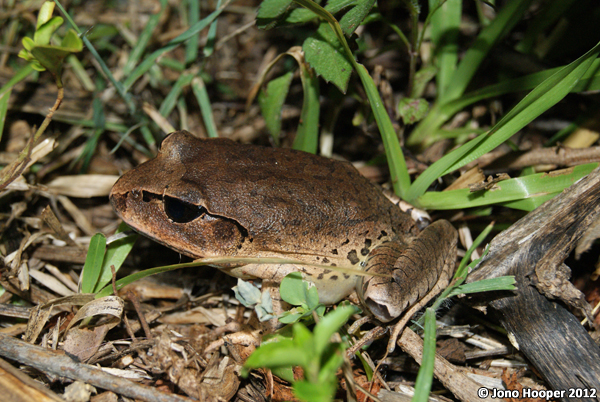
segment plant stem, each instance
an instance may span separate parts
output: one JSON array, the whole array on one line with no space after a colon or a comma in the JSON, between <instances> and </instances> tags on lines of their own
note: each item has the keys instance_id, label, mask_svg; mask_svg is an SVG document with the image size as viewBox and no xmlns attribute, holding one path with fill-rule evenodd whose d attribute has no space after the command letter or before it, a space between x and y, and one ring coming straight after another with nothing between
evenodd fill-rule
<instances>
[{"instance_id":1,"label":"plant stem","mask_svg":"<svg viewBox=\"0 0 600 402\"><path fill-rule=\"evenodd\" d=\"M55 76L55 81L57 85L57 98L54 105L50 109L44 120L34 135L29 140L24 149L22 150L17 159L0 171L1 178L0 181L0 190L4 189L8 185L21 175L30 160L31 154L35 145L51 121L54 114L61 104L64 97L64 90L60 76Z\"/></svg>"}]
</instances>

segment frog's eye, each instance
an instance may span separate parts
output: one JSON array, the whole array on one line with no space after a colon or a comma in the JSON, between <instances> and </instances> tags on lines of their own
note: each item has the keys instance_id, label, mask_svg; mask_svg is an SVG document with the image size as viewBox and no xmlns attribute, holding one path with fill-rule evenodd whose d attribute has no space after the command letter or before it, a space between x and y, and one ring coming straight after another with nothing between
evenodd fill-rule
<instances>
[{"instance_id":1,"label":"frog's eye","mask_svg":"<svg viewBox=\"0 0 600 402\"><path fill-rule=\"evenodd\" d=\"M163 204L165 212L171 220L177 223L187 223L193 221L206 211L203 207L186 202L179 199L167 196L163 196Z\"/></svg>"}]
</instances>

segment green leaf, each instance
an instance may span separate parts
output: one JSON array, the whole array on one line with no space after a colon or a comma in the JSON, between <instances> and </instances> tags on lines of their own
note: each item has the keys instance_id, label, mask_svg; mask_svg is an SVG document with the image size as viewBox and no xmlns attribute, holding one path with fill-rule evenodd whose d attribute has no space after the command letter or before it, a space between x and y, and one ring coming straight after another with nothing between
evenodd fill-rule
<instances>
[{"instance_id":1,"label":"green leaf","mask_svg":"<svg viewBox=\"0 0 600 402\"><path fill-rule=\"evenodd\" d=\"M318 74L325 80L334 84L342 93L346 93L347 88L352 69L352 64L348 60L343 47L330 27L328 23L322 22L319 26L316 32L304 41L303 48L306 60Z\"/></svg>"},{"instance_id":2,"label":"green leaf","mask_svg":"<svg viewBox=\"0 0 600 402\"><path fill-rule=\"evenodd\" d=\"M347 37L350 37L353 33L363 21L373 7L375 0L362 0L355 2L356 5L346 12L344 16L340 19L339 23L342 30ZM331 12L333 11L327 10ZM328 4L329 7L329 1Z\"/></svg>"},{"instance_id":3,"label":"green leaf","mask_svg":"<svg viewBox=\"0 0 600 402\"><path fill-rule=\"evenodd\" d=\"M36 29L37 30L42 26L48 22L52 17L55 5L56 4L52 1L47 1L42 4L42 5L38 14Z\"/></svg>"},{"instance_id":4,"label":"green leaf","mask_svg":"<svg viewBox=\"0 0 600 402\"><path fill-rule=\"evenodd\" d=\"M307 358L312 358L314 353L313 346L314 335L301 323L297 323L292 326L293 334L292 339L295 345L303 349L307 355Z\"/></svg>"},{"instance_id":5,"label":"green leaf","mask_svg":"<svg viewBox=\"0 0 600 402\"><path fill-rule=\"evenodd\" d=\"M243 305L248 308L252 308L261 301L261 291L255 286L251 283L238 278L237 285L232 288L234 292L236 298Z\"/></svg>"},{"instance_id":6,"label":"green leaf","mask_svg":"<svg viewBox=\"0 0 600 402\"><path fill-rule=\"evenodd\" d=\"M55 46L37 46L32 49L31 53L41 65L54 74L59 75L63 65L64 59L76 50L69 48L63 48Z\"/></svg>"},{"instance_id":7,"label":"green leaf","mask_svg":"<svg viewBox=\"0 0 600 402\"><path fill-rule=\"evenodd\" d=\"M92 293L100 276L100 274L106 248L106 238L102 233L97 233L91 238L85 263L82 270L80 283L81 293Z\"/></svg>"},{"instance_id":8,"label":"green leaf","mask_svg":"<svg viewBox=\"0 0 600 402\"><path fill-rule=\"evenodd\" d=\"M280 17L289 10L293 2L292 0L264 0L260 5L257 15L256 22L257 26L262 29L269 29L273 27L277 24L279 17Z\"/></svg>"},{"instance_id":9,"label":"green leaf","mask_svg":"<svg viewBox=\"0 0 600 402\"><path fill-rule=\"evenodd\" d=\"M306 310L301 307L296 307L284 312L278 317L279 322L286 324L290 324L298 322L302 318L306 315Z\"/></svg>"},{"instance_id":10,"label":"green leaf","mask_svg":"<svg viewBox=\"0 0 600 402\"><path fill-rule=\"evenodd\" d=\"M260 322L264 322L269 320L275 317L273 309L273 304L270 292L265 290L261 295L260 302L254 307L255 311Z\"/></svg>"},{"instance_id":11,"label":"green leaf","mask_svg":"<svg viewBox=\"0 0 600 402\"><path fill-rule=\"evenodd\" d=\"M281 130L281 125L282 109L289 90L290 85L293 77L293 72L290 71L277 78L273 79L267 84L266 89L261 90L258 97L258 102L268 130L276 145L279 144L279 138Z\"/></svg>"},{"instance_id":12,"label":"green leaf","mask_svg":"<svg viewBox=\"0 0 600 402\"><path fill-rule=\"evenodd\" d=\"M281 282L280 287L280 293L283 300L288 303L295 306L308 305L309 296L308 292L310 287L314 287L314 284L303 280L300 272L292 272L285 277Z\"/></svg>"},{"instance_id":13,"label":"green leaf","mask_svg":"<svg viewBox=\"0 0 600 402\"><path fill-rule=\"evenodd\" d=\"M308 357L306 351L302 348L296 346L292 340L281 340L280 342L263 344L250 355L243 367L242 372L242 376L247 376L249 370L262 367L270 368L274 368L294 366L305 366L308 362Z\"/></svg>"},{"instance_id":14,"label":"green leaf","mask_svg":"<svg viewBox=\"0 0 600 402\"><path fill-rule=\"evenodd\" d=\"M293 384L294 395L304 401L311 402L331 402L336 389L336 384L322 383L313 383L306 381L298 381Z\"/></svg>"},{"instance_id":15,"label":"green leaf","mask_svg":"<svg viewBox=\"0 0 600 402\"><path fill-rule=\"evenodd\" d=\"M273 368L272 371L274 375L290 383L292 383L295 381L293 369L290 365L289 367L285 367Z\"/></svg>"},{"instance_id":16,"label":"green leaf","mask_svg":"<svg viewBox=\"0 0 600 402\"><path fill-rule=\"evenodd\" d=\"M307 298L306 303L309 309L315 309L319 304L319 298L318 291L316 287L316 286L310 286L308 287Z\"/></svg>"},{"instance_id":17,"label":"green leaf","mask_svg":"<svg viewBox=\"0 0 600 402\"><path fill-rule=\"evenodd\" d=\"M330 341L331 336L339 330L347 321L352 315L360 311L358 307L350 305L342 306L324 316L322 320L314 327L314 349L317 356L321 355L325 349L326 346Z\"/></svg>"},{"instance_id":18,"label":"green leaf","mask_svg":"<svg viewBox=\"0 0 600 402\"><path fill-rule=\"evenodd\" d=\"M22 42L24 49L30 52L35 46L35 42L29 37L25 36L24 38L23 36Z\"/></svg>"},{"instance_id":19,"label":"green leaf","mask_svg":"<svg viewBox=\"0 0 600 402\"><path fill-rule=\"evenodd\" d=\"M414 124L424 118L427 113L429 109L429 103L425 99L421 98L413 99L415 98L403 98L398 105L398 112L403 121L405 125Z\"/></svg>"},{"instance_id":20,"label":"green leaf","mask_svg":"<svg viewBox=\"0 0 600 402\"><path fill-rule=\"evenodd\" d=\"M64 21L62 17L57 17L52 18L48 21L42 25L37 28L33 38L36 46L44 46L49 45L52 36L57 29L61 26Z\"/></svg>"},{"instance_id":21,"label":"green leaf","mask_svg":"<svg viewBox=\"0 0 600 402\"><path fill-rule=\"evenodd\" d=\"M61 48L69 49L73 52L78 52L82 51L83 47L83 43L77 34L73 29L69 29L66 34L61 43Z\"/></svg>"},{"instance_id":22,"label":"green leaf","mask_svg":"<svg viewBox=\"0 0 600 402\"><path fill-rule=\"evenodd\" d=\"M345 344L341 343L330 343L326 348L321 359L321 366L318 375L318 379L320 383L336 382L336 374L344 361L344 352L346 348Z\"/></svg>"}]
</instances>

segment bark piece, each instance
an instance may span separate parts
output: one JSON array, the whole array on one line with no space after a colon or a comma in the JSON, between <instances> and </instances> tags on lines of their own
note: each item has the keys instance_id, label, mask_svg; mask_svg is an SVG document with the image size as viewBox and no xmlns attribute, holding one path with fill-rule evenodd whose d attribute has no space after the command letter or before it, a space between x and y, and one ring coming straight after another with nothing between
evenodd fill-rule
<instances>
[{"instance_id":1,"label":"bark piece","mask_svg":"<svg viewBox=\"0 0 600 402\"><path fill-rule=\"evenodd\" d=\"M468 282L505 275L515 275L518 289L514 294L497 294L495 299L488 302L491 307L500 314L500 320L509 333L509 339L533 364L552 388L556 390L567 390L571 388L600 388L600 350L574 316L560 304L545 297L558 298L567 303L589 311L589 307L578 290L568 280L568 268L563 262L585 231L600 214L600 169L596 169L556 197L533 211L491 241L489 252L469 277ZM562 400L597 400L595 399L569 398L567 392Z\"/></svg>"}]
</instances>

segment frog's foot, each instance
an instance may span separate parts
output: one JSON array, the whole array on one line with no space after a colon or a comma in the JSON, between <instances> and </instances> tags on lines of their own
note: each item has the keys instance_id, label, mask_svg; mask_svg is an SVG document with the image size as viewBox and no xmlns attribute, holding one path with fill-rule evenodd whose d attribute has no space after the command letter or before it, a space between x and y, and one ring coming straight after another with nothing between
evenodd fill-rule
<instances>
[{"instance_id":1,"label":"frog's foot","mask_svg":"<svg viewBox=\"0 0 600 402\"><path fill-rule=\"evenodd\" d=\"M396 241L385 242L371 251L368 257L365 271L369 273L382 274L387 276L366 276L359 279L357 290L362 302L379 321L388 322L400 316L405 310L424 298L430 299L442 289L447 286L454 271L454 263L456 252L457 232L451 224L443 219L435 222L423 230L420 235L409 244Z\"/></svg>"}]
</instances>

